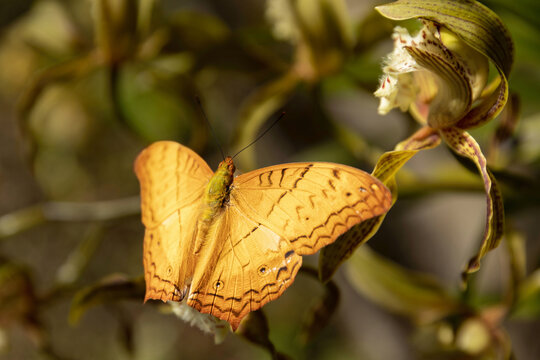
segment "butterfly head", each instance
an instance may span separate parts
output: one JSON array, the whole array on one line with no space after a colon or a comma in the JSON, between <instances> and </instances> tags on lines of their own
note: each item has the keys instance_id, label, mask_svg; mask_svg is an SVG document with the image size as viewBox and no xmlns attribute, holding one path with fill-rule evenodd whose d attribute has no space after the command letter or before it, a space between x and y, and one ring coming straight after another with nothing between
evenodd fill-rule
<instances>
[{"instance_id":1,"label":"butterfly head","mask_svg":"<svg viewBox=\"0 0 540 360\"><path fill-rule=\"evenodd\" d=\"M219 164L218 171L221 170L225 172L227 174L233 175L236 169L232 157L228 156Z\"/></svg>"}]
</instances>

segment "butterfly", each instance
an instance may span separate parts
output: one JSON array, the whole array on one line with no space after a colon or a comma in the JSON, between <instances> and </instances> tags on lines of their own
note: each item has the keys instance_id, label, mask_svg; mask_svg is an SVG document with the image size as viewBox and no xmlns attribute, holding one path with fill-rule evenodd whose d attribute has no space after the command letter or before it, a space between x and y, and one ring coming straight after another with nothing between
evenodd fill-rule
<instances>
[{"instance_id":1,"label":"butterfly","mask_svg":"<svg viewBox=\"0 0 540 360\"><path fill-rule=\"evenodd\" d=\"M145 229L143 257L146 287L145 302L149 299L183 301L200 312L225 320L236 330L244 316L280 296L292 283L302 263L302 255L313 254L362 221L385 213L391 206L391 193L380 181L363 171L349 166L322 162L291 163L266 167L234 177L235 168L231 156L224 159L214 174L203 159L192 150L176 142L160 141L152 144L141 152L135 161L135 171L140 183L142 219Z\"/></svg>"}]
</instances>

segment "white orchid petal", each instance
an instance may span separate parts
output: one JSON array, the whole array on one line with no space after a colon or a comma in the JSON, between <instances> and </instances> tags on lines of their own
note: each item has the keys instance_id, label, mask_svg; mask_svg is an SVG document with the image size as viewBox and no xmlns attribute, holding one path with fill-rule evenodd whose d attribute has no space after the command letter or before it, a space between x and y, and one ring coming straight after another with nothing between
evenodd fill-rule
<instances>
[{"instance_id":1,"label":"white orchid petal","mask_svg":"<svg viewBox=\"0 0 540 360\"><path fill-rule=\"evenodd\" d=\"M425 119L419 119L428 122L433 128L441 128L453 125L469 111L475 98L481 93L481 89L485 86L488 68L486 57L475 51L449 32L430 21L424 20L424 26L415 36L411 36L405 27L395 27L392 37L394 41L394 49L385 59L379 88L374 95L380 98L379 113L384 114L397 107L402 111L409 111L412 105L417 105L421 102L428 106ZM430 88L426 92L422 87L430 83ZM422 73L421 78L412 75Z\"/></svg>"}]
</instances>

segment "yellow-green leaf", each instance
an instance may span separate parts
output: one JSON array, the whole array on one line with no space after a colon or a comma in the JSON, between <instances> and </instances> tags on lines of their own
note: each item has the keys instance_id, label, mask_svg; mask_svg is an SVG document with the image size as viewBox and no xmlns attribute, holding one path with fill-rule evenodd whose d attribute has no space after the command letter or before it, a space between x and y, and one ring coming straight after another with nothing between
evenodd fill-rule
<instances>
[{"instance_id":1,"label":"yellow-green leaf","mask_svg":"<svg viewBox=\"0 0 540 360\"><path fill-rule=\"evenodd\" d=\"M439 131L445 141L456 153L473 161L477 167L482 177L486 194L487 205L486 216L486 225L481 245L479 250L475 256L471 258L464 272L464 277L469 273L477 271L480 266L480 260L484 257L487 252L497 247L499 244L504 232L504 211L501 192L492 173L488 170L486 160L478 144L473 137L466 132L456 128L451 128Z\"/></svg>"},{"instance_id":2,"label":"yellow-green leaf","mask_svg":"<svg viewBox=\"0 0 540 360\"><path fill-rule=\"evenodd\" d=\"M403 165L419 151L433 148L440 144L440 139L436 132L428 127L424 127L410 137L396 146L396 150L384 153L379 159L372 174L384 183L392 191L394 203L397 197L397 187L395 183L395 175ZM352 255L356 248L366 242L377 232L385 217L384 215L369 219L357 225L342 235L333 243L327 246L321 250L319 258L319 278L324 282L328 281L340 265Z\"/></svg>"},{"instance_id":3,"label":"yellow-green leaf","mask_svg":"<svg viewBox=\"0 0 540 360\"><path fill-rule=\"evenodd\" d=\"M377 304L391 311L412 317L416 320L424 322L431 321L447 314L456 307L456 302L447 294L442 286L433 278L425 274L406 269L386 259L372 251L368 246L363 246L354 253L347 265L347 275L353 286L366 297Z\"/></svg>"}]
</instances>

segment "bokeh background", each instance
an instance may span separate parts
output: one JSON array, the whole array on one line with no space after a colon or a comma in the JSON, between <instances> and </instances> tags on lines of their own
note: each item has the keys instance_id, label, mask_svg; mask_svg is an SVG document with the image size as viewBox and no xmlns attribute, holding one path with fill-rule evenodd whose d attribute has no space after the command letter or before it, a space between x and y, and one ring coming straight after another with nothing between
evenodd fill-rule
<instances>
[{"instance_id":1,"label":"bokeh background","mask_svg":"<svg viewBox=\"0 0 540 360\"><path fill-rule=\"evenodd\" d=\"M292 161L330 161L349 164L371 172L378 156L412 133L416 126L409 116L395 110L385 117L377 114L378 101L372 94L377 87L381 60L391 49L392 23L372 10L382 1L283 0L85 0L1 0L0 5L0 359L268 359L267 350L231 333L222 344L154 304L143 305L140 290L143 233L138 204L138 184L133 171L134 158L150 142L169 138L191 147L215 168L221 158L218 143L228 155L247 144L284 110L287 116L237 159L239 171ZM479 177L462 166L444 146L420 153L398 175L399 199L368 246L389 262L385 265L407 277L423 273L457 300L466 297L471 309L453 317L427 321L416 312L387 303L388 293L381 295L355 275L360 257L343 266L334 277L341 294L339 305L326 326L306 343L302 326L311 306L319 301L325 288L312 277L301 273L282 297L264 307L273 344L280 352L299 359L491 359L489 349L511 340L516 359L540 359L540 272L540 184L540 46L539 5L534 0L482 1L501 17L513 36L517 53L510 81L512 108L501 115L513 118L517 128L498 146L493 146L500 119L473 131L503 186L510 240L488 255L468 294L460 293L460 271L479 245L485 219L485 197ZM493 329L469 333L466 337L484 339L486 346L465 353L454 346L465 319L474 319L486 309L498 314ZM100 293L83 305L77 320L72 305L82 291L102 283L121 284L116 288ZM198 95L216 136L211 134L194 97ZM522 292L522 302L508 310L507 297ZM515 282L515 261L522 263L521 282ZM317 255L306 258L305 264L317 266ZM381 273L362 272L378 283ZM304 18L303 28L293 19Z\"/></svg>"}]
</instances>

